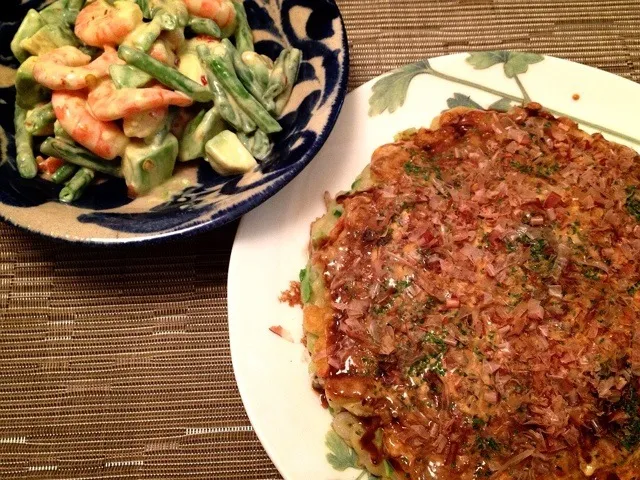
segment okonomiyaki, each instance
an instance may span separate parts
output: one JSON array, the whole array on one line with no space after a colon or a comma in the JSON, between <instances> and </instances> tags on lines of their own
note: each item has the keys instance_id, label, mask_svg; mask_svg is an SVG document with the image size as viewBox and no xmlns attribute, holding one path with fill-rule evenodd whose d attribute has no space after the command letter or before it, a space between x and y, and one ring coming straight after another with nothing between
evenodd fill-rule
<instances>
[{"instance_id":1,"label":"okonomiyaki","mask_svg":"<svg viewBox=\"0 0 640 480\"><path fill-rule=\"evenodd\" d=\"M506 113L465 109L449 110L436 119L430 128L404 133L393 143L380 147L349 191L327 199L327 213L312 225L309 263L301 275L305 342L310 353L313 383L334 415L333 429L357 452L359 463L372 474L387 479L569 479L640 480L640 157L632 149L610 142L599 134L587 134L568 118L556 118L533 103Z\"/></svg>"}]
</instances>

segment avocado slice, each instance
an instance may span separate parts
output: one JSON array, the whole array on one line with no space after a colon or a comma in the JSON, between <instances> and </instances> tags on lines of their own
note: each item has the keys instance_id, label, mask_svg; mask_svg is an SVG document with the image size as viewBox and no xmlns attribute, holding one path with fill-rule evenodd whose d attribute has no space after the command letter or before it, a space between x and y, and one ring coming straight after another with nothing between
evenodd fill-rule
<instances>
[{"instance_id":1,"label":"avocado slice","mask_svg":"<svg viewBox=\"0 0 640 480\"><path fill-rule=\"evenodd\" d=\"M45 25L45 21L42 19L40 14L36 10L32 9L27 12L24 18L10 45L11 50L16 58L22 63L32 54L21 46L21 42L33 36Z\"/></svg>"},{"instance_id":2,"label":"avocado slice","mask_svg":"<svg viewBox=\"0 0 640 480\"><path fill-rule=\"evenodd\" d=\"M205 157L205 144L216 135L225 129L225 124L216 107L214 107L207 111L202 110L187 126L180 143L179 161L183 162Z\"/></svg>"},{"instance_id":3,"label":"avocado slice","mask_svg":"<svg viewBox=\"0 0 640 480\"><path fill-rule=\"evenodd\" d=\"M60 47L69 45L77 47L79 44L77 39L68 27L59 25L45 25L30 37L25 39L20 42L20 47L33 55L39 55L47 53Z\"/></svg>"},{"instance_id":4,"label":"avocado slice","mask_svg":"<svg viewBox=\"0 0 640 480\"><path fill-rule=\"evenodd\" d=\"M256 160L240 141L235 133L228 130L224 130L205 143L205 148L206 160L216 172L223 176L241 174L251 171L257 164Z\"/></svg>"},{"instance_id":5,"label":"avocado slice","mask_svg":"<svg viewBox=\"0 0 640 480\"><path fill-rule=\"evenodd\" d=\"M168 180L172 176L178 154L179 146L178 141L174 135L168 133L162 142L147 145L142 141L133 141L126 147L122 162L122 169L128 189L129 196L133 198L144 195L157 186Z\"/></svg>"},{"instance_id":6,"label":"avocado slice","mask_svg":"<svg viewBox=\"0 0 640 480\"><path fill-rule=\"evenodd\" d=\"M117 89L126 88L142 88L154 78L149 75L134 67L127 65L111 65L108 72Z\"/></svg>"},{"instance_id":7,"label":"avocado slice","mask_svg":"<svg viewBox=\"0 0 640 480\"><path fill-rule=\"evenodd\" d=\"M34 66L37 61L37 57L29 57L17 70L15 83L16 89L16 102L22 109L30 110L40 103L47 102L50 98L50 91L38 83L33 76L33 70Z\"/></svg>"}]
</instances>

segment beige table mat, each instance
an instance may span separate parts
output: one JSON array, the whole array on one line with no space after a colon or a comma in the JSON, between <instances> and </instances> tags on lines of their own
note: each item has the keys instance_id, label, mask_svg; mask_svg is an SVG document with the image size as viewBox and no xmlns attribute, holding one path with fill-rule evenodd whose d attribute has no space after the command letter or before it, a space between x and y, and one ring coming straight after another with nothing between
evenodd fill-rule
<instances>
[{"instance_id":1,"label":"beige table mat","mask_svg":"<svg viewBox=\"0 0 640 480\"><path fill-rule=\"evenodd\" d=\"M151 478L274 479L281 478L262 449L247 419L234 380L229 351L226 302L226 274L235 226L164 246L101 249L71 246L32 236L0 222L0 478ZM640 2L636 0L577 1L505 0L339 0L352 46L350 89L397 66L426 57L479 49L520 49L555 55L602 68L640 82Z\"/></svg>"}]
</instances>

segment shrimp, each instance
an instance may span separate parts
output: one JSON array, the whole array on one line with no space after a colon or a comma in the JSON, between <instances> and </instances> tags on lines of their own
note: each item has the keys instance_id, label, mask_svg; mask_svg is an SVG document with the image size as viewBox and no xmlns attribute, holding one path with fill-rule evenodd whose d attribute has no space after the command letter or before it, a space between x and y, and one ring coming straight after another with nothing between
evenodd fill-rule
<instances>
[{"instance_id":1,"label":"shrimp","mask_svg":"<svg viewBox=\"0 0 640 480\"><path fill-rule=\"evenodd\" d=\"M143 22L143 14L137 3L123 0L117 0L111 5L104 0L97 0L82 9L78 15L75 26L75 33L85 44L96 47L112 46L121 44L134 29Z\"/></svg>"},{"instance_id":2,"label":"shrimp","mask_svg":"<svg viewBox=\"0 0 640 480\"><path fill-rule=\"evenodd\" d=\"M108 121L120 119L146 110L150 110L171 105L182 107L190 106L193 102L187 95L160 87L144 88L126 88L116 89L112 81L105 79L99 86L89 93L88 100L88 107L95 118L102 121Z\"/></svg>"},{"instance_id":3,"label":"shrimp","mask_svg":"<svg viewBox=\"0 0 640 480\"><path fill-rule=\"evenodd\" d=\"M167 45L163 41L159 40L154 43L149 51L149 55L154 59L173 67L175 65L176 57L175 53L167 47Z\"/></svg>"},{"instance_id":4,"label":"shrimp","mask_svg":"<svg viewBox=\"0 0 640 480\"><path fill-rule=\"evenodd\" d=\"M187 9L191 15L208 18L214 21L223 29L235 21L236 15L235 8L231 0L183 0L187 7Z\"/></svg>"},{"instance_id":5,"label":"shrimp","mask_svg":"<svg viewBox=\"0 0 640 480\"><path fill-rule=\"evenodd\" d=\"M163 31L155 42L154 42L149 50L148 54L153 58L172 67L176 65L176 53L185 42L184 29L177 29L174 31Z\"/></svg>"},{"instance_id":6,"label":"shrimp","mask_svg":"<svg viewBox=\"0 0 640 480\"><path fill-rule=\"evenodd\" d=\"M69 91L55 91L52 96L52 102L56 117L63 129L77 142L104 159L111 160L123 154L129 140L115 123L109 122L103 122L94 118L88 109L85 95L79 92Z\"/></svg>"},{"instance_id":7,"label":"shrimp","mask_svg":"<svg viewBox=\"0 0 640 480\"><path fill-rule=\"evenodd\" d=\"M103 54L91 63L91 57L72 46L63 46L39 57L34 66L33 75L37 82L52 90L79 90L87 88L92 77L99 79L107 76L111 65L124 63L118 58L117 53L112 47L106 46Z\"/></svg>"}]
</instances>

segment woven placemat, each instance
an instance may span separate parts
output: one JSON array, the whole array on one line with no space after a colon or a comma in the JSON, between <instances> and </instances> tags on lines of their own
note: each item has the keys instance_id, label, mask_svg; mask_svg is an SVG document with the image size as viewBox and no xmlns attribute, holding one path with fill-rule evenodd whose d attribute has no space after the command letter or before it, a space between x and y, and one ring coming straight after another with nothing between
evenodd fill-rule
<instances>
[{"instance_id":1,"label":"woven placemat","mask_svg":"<svg viewBox=\"0 0 640 480\"><path fill-rule=\"evenodd\" d=\"M0 476L4 478L137 478L276 479L280 477L260 445L244 412L232 372L227 325L226 276L235 226L162 246L101 249L68 245L33 236L0 222ZM518 49L550 54L592 65L640 82L640 3L636 0L584 1L480 0L340 0L351 48L350 89L401 64L453 52L486 49Z\"/></svg>"}]
</instances>

